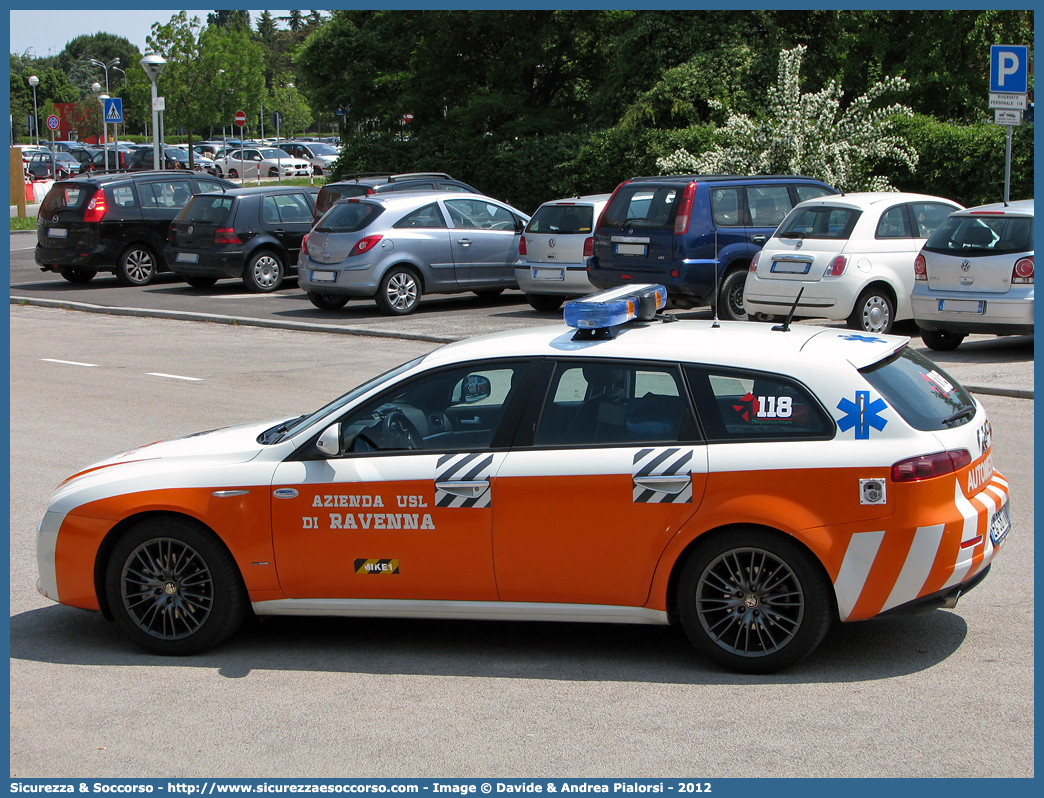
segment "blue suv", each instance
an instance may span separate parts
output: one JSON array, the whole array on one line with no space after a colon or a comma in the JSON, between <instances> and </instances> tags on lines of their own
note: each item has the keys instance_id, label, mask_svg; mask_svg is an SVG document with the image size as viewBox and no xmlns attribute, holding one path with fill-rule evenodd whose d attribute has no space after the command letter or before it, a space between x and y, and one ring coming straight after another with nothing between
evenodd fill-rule
<instances>
[{"instance_id":1,"label":"blue suv","mask_svg":"<svg viewBox=\"0 0 1044 798\"><path fill-rule=\"evenodd\" d=\"M798 176L673 175L634 178L618 186L601 215L594 236L593 255L588 262L588 275L592 285L603 289L629 283L658 283L666 286L672 306L684 308L712 305L715 300L721 318L743 321L748 317L743 308L743 290L750 262L797 202L840 192L819 180Z\"/></svg>"}]
</instances>

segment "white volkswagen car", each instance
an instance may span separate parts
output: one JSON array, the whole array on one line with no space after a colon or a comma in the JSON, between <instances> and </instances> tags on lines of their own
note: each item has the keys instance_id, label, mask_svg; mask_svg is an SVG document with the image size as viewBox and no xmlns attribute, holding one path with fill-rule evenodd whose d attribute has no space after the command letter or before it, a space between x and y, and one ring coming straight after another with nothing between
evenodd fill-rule
<instances>
[{"instance_id":1,"label":"white volkswagen car","mask_svg":"<svg viewBox=\"0 0 1044 798\"><path fill-rule=\"evenodd\" d=\"M913 317L910 298L914 285L913 261L928 237L944 222L948 214L963 207L952 201L937 197L907 193L883 192L826 196L797 204L751 263L744 289L743 304L748 314L786 315L797 301L796 316L847 320L849 328L875 333L888 333L895 321Z\"/></svg>"},{"instance_id":2,"label":"white volkswagen car","mask_svg":"<svg viewBox=\"0 0 1044 798\"><path fill-rule=\"evenodd\" d=\"M1033 238L1034 200L1024 200L977 207L953 213L925 244L915 261L915 285L912 295L914 316L925 344L933 350L954 350L969 333L1008 335L1032 334L1034 329L1034 247Z\"/></svg>"}]
</instances>

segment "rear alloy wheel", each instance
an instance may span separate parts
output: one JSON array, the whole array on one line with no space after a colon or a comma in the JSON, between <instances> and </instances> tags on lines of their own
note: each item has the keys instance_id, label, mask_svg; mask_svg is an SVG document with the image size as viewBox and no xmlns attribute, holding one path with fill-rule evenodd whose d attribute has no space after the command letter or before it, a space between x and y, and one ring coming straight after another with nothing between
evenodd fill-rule
<instances>
[{"instance_id":1,"label":"rear alloy wheel","mask_svg":"<svg viewBox=\"0 0 1044 798\"><path fill-rule=\"evenodd\" d=\"M187 519L157 517L142 522L128 531L116 545L106 568L106 593L109 606L118 622L139 646L161 655L186 655L201 652L226 640L239 626L247 611L247 603L238 568L228 551L209 530Z\"/></svg>"},{"instance_id":2,"label":"rear alloy wheel","mask_svg":"<svg viewBox=\"0 0 1044 798\"><path fill-rule=\"evenodd\" d=\"M385 274L380 283L375 299L376 303L381 311L390 315L406 315L412 313L419 303L421 296L421 287L417 277L411 270L403 267L394 267Z\"/></svg>"},{"instance_id":3,"label":"rear alloy wheel","mask_svg":"<svg viewBox=\"0 0 1044 798\"><path fill-rule=\"evenodd\" d=\"M152 282L157 272L157 261L155 256L149 248L143 245L133 245L125 250L119 258L115 275L119 283L125 286L145 286Z\"/></svg>"},{"instance_id":4,"label":"rear alloy wheel","mask_svg":"<svg viewBox=\"0 0 1044 798\"><path fill-rule=\"evenodd\" d=\"M967 335L965 334L943 331L932 331L921 329L920 336L925 345L930 349L937 351L951 351L957 349Z\"/></svg>"},{"instance_id":5,"label":"rear alloy wheel","mask_svg":"<svg viewBox=\"0 0 1044 798\"><path fill-rule=\"evenodd\" d=\"M876 288L869 288L859 296L852 313L847 320L847 325L850 329L861 330L869 333L886 334L890 332L894 319L894 305L890 297L883 290Z\"/></svg>"},{"instance_id":6,"label":"rear alloy wheel","mask_svg":"<svg viewBox=\"0 0 1044 798\"><path fill-rule=\"evenodd\" d=\"M60 270L61 276L66 280L72 283L86 283L92 280L97 274L96 270L76 268L64 268Z\"/></svg>"},{"instance_id":7,"label":"rear alloy wheel","mask_svg":"<svg viewBox=\"0 0 1044 798\"><path fill-rule=\"evenodd\" d=\"M728 272L720 285L718 305L718 314L723 320L746 321L748 317L743 304L743 294L747 273L746 269L735 269Z\"/></svg>"},{"instance_id":8,"label":"rear alloy wheel","mask_svg":"<svg viewBox=\"0 0 1044 798\"><path fill-rule=\"evenodd\" d=\"M192 287L202 289L209 288L216 284L218 278L203 276L188 276L184 278L187 284Z\"/></svg>"},{"instance_id":9,"label":"rear alloy wheel","mask_svg":"<svg viewBox=\"0 0 1044 798\"><path fill-rule=\"evenodd\" d=\"M312 292L306 292L309 301L316 307L322 310L337 310L344 307L348 302L350 298L348 295L329 294L324 294Z\"/></svg>"},{"instance_id":10,"label":"rear alloy wheel","mask_svg":"<svg viewBox=\"0 0 1044 798\"><path fill-rule=\"evenodd\" d=\"M564 300L563 296L549 295L527 294L526 297L528 302L535 310L543 312L552 312L560 308Z\"/></svg>"},{"instance_id":11,"label":"rear alloy wheel","mask_svg":"<svg viewBox=\"0 0 1044 798\"><path fill-rule=\"evenodd\" d=\"M281 261L277 255L269 250L261 250L253 255L248 262L243 274L243 282L250 291L256 293L269 293L275 291L281 286L284 276L284 269Z\"/></svg>"},{"instance_id":12,"label":"rear alloy wheel","mask_svg":"<svg viewBox=\"0 0 1044 798\"><path fill-rule=\"evenodd\" d=\"M810 654L822 640L833 616L830 584L824 570L800 544L782 533L758 528L742 528L718 533L695 548L682 570L678 584L677 607L682 626L696 648L723 667L739 673L769 673L779 671Z\"/></svg>"}]
</instances>

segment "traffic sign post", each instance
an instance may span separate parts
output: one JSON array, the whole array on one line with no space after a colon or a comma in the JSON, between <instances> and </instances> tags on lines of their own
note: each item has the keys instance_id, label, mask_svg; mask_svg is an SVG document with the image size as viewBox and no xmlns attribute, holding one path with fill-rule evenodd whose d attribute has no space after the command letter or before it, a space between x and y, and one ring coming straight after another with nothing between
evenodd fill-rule
<instances>
[{"instance_id":1,"label":"traffic sign post","mask_svg":"<svg viewBox=\"0 0 1044 798\"><path fill-rule=\"evenodd\" d=\"M109 97L103 101L103 123L107 125L110 123L114 124L114 134L113 138L114 146L114 159L116 168L119 169L119 162L118 125L124 122L122 103L122 99Z\"/></svg>"},{"instance_id":2,"label":"traffic sign post","mask_svg":"<svg viewBox=\"0 0 1044 798\"><path fill-rule=\"evenodd\" d=\"M53 114L47 117L47 125L51 133L51 139L52 145L50 149L51 161L51 174L52 180L56 180L57 176L55 173L56 168L54 155L55 151L54 143L55 139L54 134L60 124L59 118Z\"/></svg>"},{"instance_id":3,"label":"traffic sign post","mask_svg":"<svg viewBox=\"0 0 1044 798\"><path fill-rule=\"evenodd\" d=\"M235 124L241 128L245 126L247 118L245 111L241 110L237 110L234 117Z\"/></svg>"},{"instance_id":4,"label":"traffic sign post","mask_svg":"<svg viewBox=\"0 0 1044 798\"><path fill-rule=\"evenodd\" d=\"M1008 203L1010 195L1011 153L1013 128L1021 123L1021 112L1027 108L1028 80L1028 47L1015 45L992 45L990 49L990 85L989 108L995 109L995 122L1006 126L1004 204Z\"/></svg>"}]
</instances>

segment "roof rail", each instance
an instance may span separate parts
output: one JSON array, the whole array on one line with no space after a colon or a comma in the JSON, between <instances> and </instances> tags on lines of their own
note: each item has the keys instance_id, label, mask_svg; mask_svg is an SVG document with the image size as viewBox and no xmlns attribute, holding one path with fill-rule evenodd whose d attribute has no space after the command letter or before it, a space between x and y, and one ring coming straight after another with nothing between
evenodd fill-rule
<instances>
[{"instance_id":1,"label":"roof rail","mask_svg":"<svg viewBox=\"0 0 1044 798\"><path fill-rule=\"evenodd\" d=\"M389 177L389 182L394 182L400 179L409 179L430 177L433 178L454 179L451 176L445 173L425 172L417 172L413 173L406 173L396 174Z\"/></svg>"},{"instance_id":2,"label":"roof rail","mask_svg":"<svg viewBox=\"0 0 1044 798\"><path fill-rule=\"evenodd\" d=\"M347 182L353 180L357 181L362 178L371 177L393 177L395 173L387 172L366 172L362 173L355 173L344 175L336 182Z\"/></svg>"}]
</instances>

